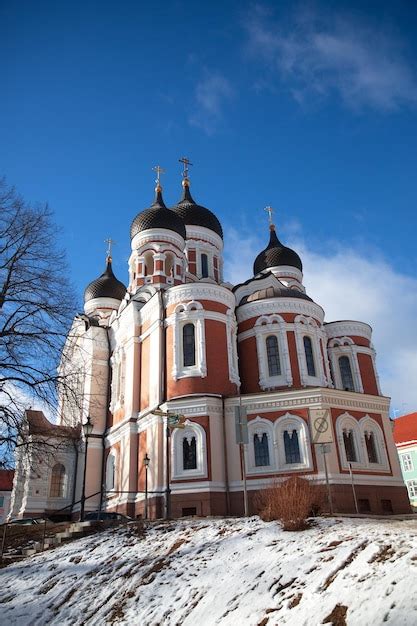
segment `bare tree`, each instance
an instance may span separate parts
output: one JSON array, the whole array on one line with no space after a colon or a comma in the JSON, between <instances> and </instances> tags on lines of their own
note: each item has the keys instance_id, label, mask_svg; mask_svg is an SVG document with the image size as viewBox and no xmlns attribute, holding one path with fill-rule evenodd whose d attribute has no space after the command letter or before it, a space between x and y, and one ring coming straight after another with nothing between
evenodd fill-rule
<instances>
[{"instance_id":1,"label":"bare tree","mask_svg":"<svg viewBox=\"0 0 417 626\"><path fill-rule=\"evenodd\" d=\"M73 403L78 401L70 383L62 373L66 368L56 369L62 357L62 350L73 316L76 303L70 283L64 254L57 246L57 229L51 218L51 213L47 205L34 206L24 201L13 188L8 187L4 179L0 179L0 466L10 464L15 446L25 446L34 440L30 437L24 419L24 412L28 407L56 410L57 390L70 396ZM41 436L43 442L48 438Z\"/></svg>"}]
</instances>

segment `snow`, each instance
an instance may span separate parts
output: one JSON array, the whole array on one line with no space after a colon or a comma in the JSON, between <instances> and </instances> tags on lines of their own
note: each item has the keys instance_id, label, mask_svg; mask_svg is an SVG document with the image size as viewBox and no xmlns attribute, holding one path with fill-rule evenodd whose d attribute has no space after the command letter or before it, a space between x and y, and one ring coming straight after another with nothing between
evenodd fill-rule
<instances>
[{"instance_id":1,"label":"snow","mask_svg":"<svg viewBox=\"0 0 417 626\"><path fill-rule=\"evenodd\" d=\"M417 520L320 519L314 527L298 533L282 531L277 523L265 523L255 517L247 519L193 519L151 524L143 538L137 536L133 528L116 528L75 541L0 570L0 598L2 623L23 625L116 624L208 626L215 625L312 625L330 623L359 626L384 624L399 625L417 625ZM339 613L339 620L328 616Z\"/></svg>"}]
</instances>

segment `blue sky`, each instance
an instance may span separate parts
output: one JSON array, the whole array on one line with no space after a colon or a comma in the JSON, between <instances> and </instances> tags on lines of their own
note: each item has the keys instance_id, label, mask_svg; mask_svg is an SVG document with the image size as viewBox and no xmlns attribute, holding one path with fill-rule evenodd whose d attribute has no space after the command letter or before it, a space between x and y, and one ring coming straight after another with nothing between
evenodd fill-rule
<instances>
[{"instance_id":1,"label":"blue sky","mask_svg":"<svg viewBox=\"0 0 417 626\"><path fill-rule=\"evenodd\" d=\"M417 56L417 5L413 2L318 2L314 3L184 2L3 2L0 6L0 58L3 92L0 102L0 171L28 200L49 202L61 227L74 282L81 299L83 287L103 270L106 236L115 239L114 262L118 277L126 281L130 221L153 201L154 167L158 162L167 170L163 182L165 202L171 206L181 196L179 156L187 155L194 164L191 174L193 197L216 213L224 225L228 278L236 280L250 276L252 260L268 238L264 205L276 207L275 220L283 238L305 251L306 282L311 295L335 316L363 310L363 298L379 283L378 299L364 311L376 330L382 349L381 361L389 392L394 394L398 406L417 407L417 396L388 373L393 362L404 363L404 351L410 351L407 371L417 372L413 292L417 268L416 235ZM354 297L347 301L334 296L344 290L339 280L326 283L327 302L319 301L321 282L317 269L325 262L332 276L340 262L340 276L348 280L363 272ZM395 359L389 346L396 325L403 326ZM396 307L406 311L396 323ZM389 317L381 322L381 306ZM364 264L354 271L355 260ZM389 303L379 297L386 292Z\"/></svg>"}]
</instances>

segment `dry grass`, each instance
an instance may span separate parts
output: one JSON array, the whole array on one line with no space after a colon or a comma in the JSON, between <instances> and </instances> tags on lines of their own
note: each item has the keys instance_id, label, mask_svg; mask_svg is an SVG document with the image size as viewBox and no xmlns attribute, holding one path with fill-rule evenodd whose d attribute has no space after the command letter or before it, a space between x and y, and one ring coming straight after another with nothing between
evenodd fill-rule
<instances>
[{"instance_id":1,"label":"dry grass","mask_svg":"<svg viewBox=\"0 0 417 626\"><path fill-rule=\"evenodd\" d=\"M303 530L309 526L308 518L315 512L320 510L324 501L324 491L323 486L298 476L293 476L282 483L275 483L270 487L259 492L255 499L255 506L257 507L260 517L265 521L279 520L284 530L293 531Z\"/></svg>"}]
</instances>

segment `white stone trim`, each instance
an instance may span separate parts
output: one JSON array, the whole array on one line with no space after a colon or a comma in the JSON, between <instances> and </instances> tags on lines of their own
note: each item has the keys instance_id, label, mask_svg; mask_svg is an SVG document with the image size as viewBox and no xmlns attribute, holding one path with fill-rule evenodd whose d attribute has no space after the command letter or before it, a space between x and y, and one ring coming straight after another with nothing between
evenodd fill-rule
<instances>
[{"instance_id":1,"label":"white stone trim","mask_svg":"<svg viewBox=\"0 0 417 626\"><path fill-rule=\"evenodd\" d=\"M228 289L220 285L213 283L195 282L197 283L188 283L184 285L178 285L167 290L164 295L165 303L166 307L191 300L210 300L226 305L230 308L235 308L235 299L233 293Z\"/></svg>"},{"instance_id":2,"label":"white stone trim","mask_svg":"<svg viewBox=\"0 0 417 626\"><path fill-rule=\"evenodd\" d=\"M320 306L315 303L301 299L297 299L282 297L278 298L272 298L245 303L237 308L237 320L240 323L249 319L256 318L262 315L266 315L284 313L292 313L301 314L318 320L322 323L324 319L324 311Z\"/></svg>"},{"instance_id":3,"label":"white stone trim","mask_svg":"<svg viewBox=\"0 0 417 626\"><path fill-rule=\"evenodd\" d=\"M277 315L272 315L268 316L261 316L256 322L254 329L256 340L259 371L259 386L263 389L270 389L276 387L287 386L291 386L293 382L285 322L281 316ZM281 375L277 376L269 376L266 342L268 336L277 336L279 352L281 371Z\"/></svg>"},{"instance_id":4,"label":"white stone trim","mask_svg":"<svg viewBox=\"0 0 417 626\"><path fill-rule=\"evenodd\" d=\"M213 231L205 227L194 225L186 225L186 232L187 244L188 240L197 241L205 241L211 244L221 253L223 249L223 242L222 238Z\"/></svg>"},{"instance_id":5,"label":"white stone trim","mask_svg":"<svg viewBox=\"0 0 417 626\"><path fill-rule=\"evenodd\" d=\"M334 379L334 384L337 389L344 389L340 371L339 358L342 356L347 356L350 362L354 385L354 391L363 393L363 387L357 355L360 350L348 336L341 339L332 339L329 343L328 354L331 362Z\"/></svg>"},{"instance_id":6,"label":"white stone trim","mask_svg":"<svg viewBox=\"0 0 417 626\"><path fill-rule=\"evenodd\" d=\"M171 438L171 456L172 478L174 480L196 478L198 477L207 478L207 456L206 435L205 430L199 423L189 421L187 418L184 429L174 429ZM193 436L196 440L196 457L197 465L196 469L185 470L183 466L183 440L192 438Z\"/></svg>"},{"instance_id":7,"label":"white stone trim","mask_svg":"<svg viewBox=\"0 0 417 626\"><path fill-rule=\"evenodd\" d=\"M360 336L371 341L372 331L372 327L368 324L362 322L350 320L343 320L341 321L327 322L324 326L327 337L330 339L338 337L344 337L345 335Z\"/></svg>"},{"instance_id":8,"label":"white stone trim","mask_svg":"<svg viewBox=\"0 0 417 626\"><path fill-rule=\"evenodd\" d=\"M363 416L359 421L352 416L347 411L337 417L336 424L336 436L339 449L341 467L345 470L349 470L349 462L347 461L343 435L344 430L348 430L352 431L357 458L357 462L351 462L352 469L366 471L389 472L389 466L388 455L385 444L383 433L378 423L368 415ZM365 434L368 429L374 433L374 437L379 463L369 463L365 439Z\"/></svg>"},{"instance_id":9,"label":"white stone trim","mask_svg":"<svg viewBox=\"0 0 417 626\"><path fill-rule=\"evenodd\" d=\"M184 248L185 242L181 235L172 230L160 228L148 229L135 235L131 242L131 249L135 252L146 244L157 245L155 242L160 243L160 242L169 243L174 245L182 251Z\"/></svg>"},{"instance_id":10,"label":"white stone trim","mask_svg":"<svg viewBox=\"0 0 417 626\"><path fill-rule=\"evenodd\" d=\"M191 302L178 304L174 312L166 322L173 325L173 364L171 373L174 380L189 377L198 377L205 378L207 374L206 349L205 328L205 312L200 302L192 300ZM188 324L193 324L195 329L195 365L191 366L183 366L183 327Z\"/></svg>"},{"instance_id":11,"label":"white stone trim","mask_svg":"<svg viewBox=\"0 0 417 626\"><path fill-rule=\"evenodd\" d=\"M323 356L320 348L321 340L323 337L323 332L314 319L315 318L298 315L295 319L294 327L297 355L299 367L301 383L304 386L319 386L324 387L328 386L323 364ZM316 375L312 376L308 374L304 343L304 339L305 335L311 339L314 363Z\"/></svg>"},{"instance_id":12,"label":"white stone trim","mask_svg":"<svg viewBox=\"0 0 417 626\"><path fill-rule=\"evenodd\" d=\"M257 416L256 418L248 422L248 426L249 444L244 446L245 454L245 466L248 474L263 474L275 472L277 468L275 455L274 440L274 427L272 421ZM269 457L270 464L265 466L256 466L255 459L255 454L254 439L255 435L262 435L263 433L267 433Z\"/></svg>"},{"instance_id":13,"label":"white stone trim","mask_svg":"<svg viewBox=\"0 0 417 626\"><path fill-rule=\"evenodd\" d=\"M279 418L274 422L275 440L275 444L277 448L278 468L282 471L294 471L301 470L308 471L313 469L311 450L311 445L307 426L306 422L300 417L287 412L285 415ZM286 463L284 440L284 432L289 429L297 430L301 462L296 464L292 463Z\"/></svg>"}]
</instances>

